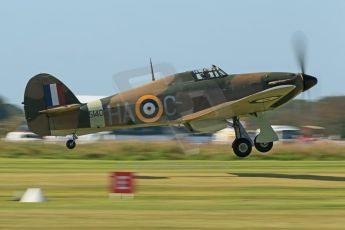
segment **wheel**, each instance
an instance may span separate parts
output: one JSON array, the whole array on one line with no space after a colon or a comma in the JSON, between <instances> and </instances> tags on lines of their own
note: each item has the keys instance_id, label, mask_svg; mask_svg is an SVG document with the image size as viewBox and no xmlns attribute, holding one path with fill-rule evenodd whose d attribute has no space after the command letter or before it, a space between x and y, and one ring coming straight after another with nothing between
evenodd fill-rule
<instances>
[{"instance_id":1,"label":"wheel","mask_svg":"<svg viewBox=\"0 0 345 230\"><path fill-rule=\"evenodd\" d=\"M236 156L241 157L241 158L246 157L251 153L252 147L252 143L248 140L244 138L239 138L234 141L232 145L233 150Z\"/></svg>"},{"instance_id":2,"label":"wheel","mask_svg":"<svg viewBox=\"0 0 345 230\"><path fill-rule=\"evenodd\" d=\"M76 142L73 140L68 140L66 143L66 147L69 149L74 149L76 145Z\"/></svg>"},{"instance_id":3,"label":"wheel","mask_svg":"<svg viewBox=\"0 0 345 230\"><path fill-rule=\"evenodd\" d=\"M273 146L273 142L261 143L259 143L256 141L257 137L257 135L254 140L254 145L256 149L260 152L264 152L263 153L267 152L271 150Z\"/></svg>"}]
</instances>

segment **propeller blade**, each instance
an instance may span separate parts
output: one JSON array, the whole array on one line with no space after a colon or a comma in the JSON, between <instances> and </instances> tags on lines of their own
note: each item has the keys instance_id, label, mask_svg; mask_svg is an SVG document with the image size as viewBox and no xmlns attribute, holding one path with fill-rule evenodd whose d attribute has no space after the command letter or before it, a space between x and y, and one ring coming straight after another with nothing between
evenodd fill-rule
<instances>
[{"instance_id":1,"label":"propeller blade","mask_svg":"<svg viewBox=\"0 0 345 230\"><path fill-rule=\"evenodd\" d=\"M296 31L292 37L292 43L296 59L298 65L302 74L304 74L306 70L306 64L307 52L307 48L308 42L306 37L304 33L300 31L297 32Z\"/></svg>"}]
</instances>

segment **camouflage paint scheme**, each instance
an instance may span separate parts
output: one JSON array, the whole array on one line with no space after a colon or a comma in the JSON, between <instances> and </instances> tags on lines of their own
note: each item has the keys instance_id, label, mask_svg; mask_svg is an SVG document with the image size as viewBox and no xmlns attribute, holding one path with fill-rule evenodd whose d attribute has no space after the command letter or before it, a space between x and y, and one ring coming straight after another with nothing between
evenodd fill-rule
<instances>
[{"instance_id":1,"label":"camouflage paint scheme","mask_svg":"<svg viewBox=\"0 0 345 230\"><path fill-rule=\"evenodd\" d=\"M54 135L84 134L122 128L165 125L170 124L181 124L195 132L214 132L227 126L226 119L274 109L284 104L302 92L316 84L312 77L304 74L269 72L246 74L233 74L229 75L216 66L211 68L174 74L133 89L82 105L71 91L55 77L48 74L39 74L33 77L28 83L25 91L24 102L25 115L30 129L41 136ZM46 106L44 87L52 84L62 84L64 100L63 105L53 106Z\"/></svg>"}]
</instances>

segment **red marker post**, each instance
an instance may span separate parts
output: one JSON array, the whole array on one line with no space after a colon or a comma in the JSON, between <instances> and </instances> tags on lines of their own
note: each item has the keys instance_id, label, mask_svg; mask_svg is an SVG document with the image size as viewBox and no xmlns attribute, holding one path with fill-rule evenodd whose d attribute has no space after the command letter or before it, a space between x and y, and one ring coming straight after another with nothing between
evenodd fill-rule
<instances>
[{"instance_id":1,"label":"red marker post","mask_svg":"<svg viewBox=\"0 0 345 230\"><path fill-rule=\"evenodd\" d=\"M112 172L110 176L111 181L110 184L110 189L111 195L120 195L122 198L122 195L130 196L134 196L134 180L135 178L134 173L130 172Z\"/></svg>"}]
</instances>

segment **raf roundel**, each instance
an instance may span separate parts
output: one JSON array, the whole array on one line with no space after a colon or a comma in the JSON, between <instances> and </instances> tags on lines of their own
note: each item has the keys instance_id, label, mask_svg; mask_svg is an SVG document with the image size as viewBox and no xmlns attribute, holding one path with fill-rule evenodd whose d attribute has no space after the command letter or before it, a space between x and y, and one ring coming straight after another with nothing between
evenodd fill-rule
<instances>
[{"instance_id":1,"label":"raf roundel","mask_svg":"<svg viewBox=\"0 0 345 230\"><path fill-rule=\"evenodd\" d=\"M135 111L138 118L143 122L147 123L151 123L156 121L159 120L163 113L163 107L162 103L158 97L151 95L144 95L139 98L136 103Z\"/></svg>"}]
</instances>

